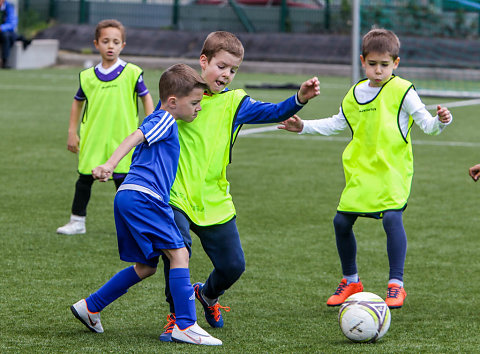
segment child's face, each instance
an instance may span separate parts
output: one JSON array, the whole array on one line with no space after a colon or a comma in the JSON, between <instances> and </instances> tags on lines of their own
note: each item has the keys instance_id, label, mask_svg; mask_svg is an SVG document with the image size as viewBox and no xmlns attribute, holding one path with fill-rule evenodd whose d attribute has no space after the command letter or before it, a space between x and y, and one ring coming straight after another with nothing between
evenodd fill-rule
<instances>
[{"instance_id":1,"label":"child's face","mask_svg":"<svg viewBox=\"0 0 480 354\"><path fill-rule=\"evenodd\" d=\"M102 59L103 64L114 64L117 60L120 54L126 43L123 42L122 35L121 31L117 28L113 27L102 28L98 40L94 40L95 48L100 52Z\"/></svg>"},{"instance_id":2,"label":"child's face","mask_svg":"<svg viewBox=\"0 0 480 354\"><path fill-rule=\"evenodd\" d=\"M380 87L388 81L391 77L394 69L397 69L400 59L399 57L394 61L392 57L387 53L379 53L373 52L368 54L367 54L365 58L361 55L360 58L367 77L370 81L369 86L376 87Z\"/></svg>"},{"instance_id":3,"label":"child's face","mask_svg":"<svg viewBox=\"0 0 480 354\"><path fill-rule=\"evenodd\" d=\"M209 62L205 55L200 55L200 64L202 71L202 76L212 93L217 93L223 91L233 80L242 61L242 59L235 56L226 51L222 50L215 55Z\"/></svg>"},{"instance_id":4,"label":"child's face","mask_svg":"<svg viewBox=\"0 0 480 354\"><path fill-rule=\"evenodd\" d=\"M186 122L192 122L196 118L198 113L201 109L200 103L203 97L204 90L200 88L195 88L189 95L184 97L175 99L175 106L170 113L177 119L182 120Z\"/></svg>"}]
</instances>

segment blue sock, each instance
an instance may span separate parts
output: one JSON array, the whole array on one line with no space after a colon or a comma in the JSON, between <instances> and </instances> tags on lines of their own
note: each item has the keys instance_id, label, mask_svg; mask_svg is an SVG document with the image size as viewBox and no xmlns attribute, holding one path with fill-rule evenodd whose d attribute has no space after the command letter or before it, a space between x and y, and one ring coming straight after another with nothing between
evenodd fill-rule
<instances>
[{"instance_id":1,"label":"blue sock","mask_svg":"<svg viewBox=\"0 0 480 354\"><path fill-rule=\"evenodd\" d=\"M112 302L127 292L130 287L141 281L141 279L135 271L134 266L132 266L122 270L116 274L99 289L86 299L87 307L90 312L96 312L100 311Z\"/></svg>"},{"instance_id":2,"label":"blue sock","mask_svg":"<svg viewBox=\"0 0 480 354\"><path fill-rule=\"evenodd\" d=\"M196 322L195 297L193 288L190 281L190 274L188 268L172 268L169 273L169 283L170 289L174 303L177 327L182 330L192 325Z\"/></svg>"},{"instance_id":3,"label":"blue sock","mask_svg":"<svg viewBox=\"0 0 480 354\"><path fill-rule=\"evenodd\" d=\"M358 274L355 274L351 275L343 275L343 279L344 277L347 281L347 285L351 283L357 283L359 280Z\"/></svg>"}]
</instances>

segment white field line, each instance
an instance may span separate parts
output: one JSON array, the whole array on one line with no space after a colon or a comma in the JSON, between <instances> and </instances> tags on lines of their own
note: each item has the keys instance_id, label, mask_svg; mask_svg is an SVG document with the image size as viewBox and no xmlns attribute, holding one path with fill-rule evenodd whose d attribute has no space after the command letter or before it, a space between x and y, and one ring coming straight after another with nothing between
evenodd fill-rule
<instances>
[{"instance_id":1,"label":"white field line","mask_svg":"<svg viewBox=\"0 0 480 354\"><path fill-rule=\"evenodd\" d=\"M347 142L351 140L349 137L338 137L315 135L301 135L289 133L290 134L270 136L272 135L263 134L250 137L255 137L283 139L317 139L327 141ZM414 140L412 144L419 145L447 146L464 147L480 147L480 143L472 142L441 141L440 141ZM278 131L277 124L273 125L265 126L257 128L244 129L239 132L239 136L245 136L269 132ZM472 100L468 100L444 103L440 103L439 105L449 107L459 107L480 104L480 99L474 99ZM436 109L437 105L426 105L426 109Z\"/></svg>"},{"instance_id":2,"label":"white field line","mask_svg":"<svg viewBox=\"0 0 480 354\"><path fill-rule=\"evenodd\" d=\"M19 92L24 91L37 91L42 92L49 91L60 92L71 91L74 93L76 92L74 86L67 87L61 86L55 86L57 85L53 84L50 86L43 86L31 85L33 86L18 85L0 84L0 90L18 90Z\"/></svg>"}]
</instances>

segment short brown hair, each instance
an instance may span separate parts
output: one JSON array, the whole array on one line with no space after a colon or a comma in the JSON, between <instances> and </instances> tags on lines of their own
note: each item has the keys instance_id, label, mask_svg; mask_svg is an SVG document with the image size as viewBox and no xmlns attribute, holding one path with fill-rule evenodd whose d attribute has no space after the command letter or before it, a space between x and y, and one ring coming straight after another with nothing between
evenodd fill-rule
<instances>
[{"instance_id":1,"label":"short brown hair","mask_svg":"<svg viewBox=\"0 0 480 354\"><path fill-rule=\"evenodd\" d=\"M191 67L185 64L176 64L169 67L161 76L159 82L159 94L161 102L166 102L169 96L174 96L181 98L189 95L193 89L200 88L204 90L209 89L204 79Z\"/></svg>"},{"instance_id":2,"label":"short brown hair","mask_svg":"<svg viewBox=\"0 0 480 354\"><path fill-rule=\"evenodd\" d=\"M98 41L100 37L101 33L101 30L111 27L119 29L121 33L122 37L122 41L125 42L126 40L126 32L124 27L120 21L113 19L107 19L100 21L97 25L95 31L95 40Z\"/></svg>"},{"instance_id":3,"label":"short brown hair","mask_svg":"<svg viewBox=\"0 0 480 354\"><path fill-rule=\"evenodd\" d=\"M240 40L233 34L229 32L223 31L217 31L209 34L205 40L202 48L201 55L205 55L209 61L219 52L223 50L243 60L244 52L244 48Z\"/></svg>"},{"instance_id":4,"label":"short brown hair","mask_svg":"<svg viewBox=\"0 0 480 354\"><path fill-rule=\"evenodd\" d=\"M392 31L380 28L376 28L371 30L363 37L362 42L362 56L365 58L368 54L372 52L381 53L387 53L395 60L399 57L400 41L396 35Z\"/></svg>"}]
</instances>

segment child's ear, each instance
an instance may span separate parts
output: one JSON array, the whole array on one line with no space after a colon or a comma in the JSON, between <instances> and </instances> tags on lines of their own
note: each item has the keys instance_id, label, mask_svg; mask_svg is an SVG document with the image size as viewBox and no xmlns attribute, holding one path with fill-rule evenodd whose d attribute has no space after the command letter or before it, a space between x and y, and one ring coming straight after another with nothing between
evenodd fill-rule
<instances>
[{"instance_id":1,"label":"child's ear","mask_svg":"<svg viewBox=\"0 0 480 354\"><path fill-rule=\"evenodd\" d=\"M205 69L208 64L208 59L206 55L202 54L199 59L200 65L202 70L206 70Z\"/></svg>"},{"instance_id":2,"label":"child's ear","mask_svg":"<svg viewBox=\"0 0 480 354\"><path fill-rule=\"evenodd\" d=\"M364 69L365 67L365 57L364 59L363 55L360 55L361 64Z\"/></svg>"},{"instance_id":3,"label":"child's ear","mask_svg":"<svg viewBox=\"0 0 480 354\"><path fill-rule=\"evenodd\" d=\"M394 61L394 68L395 70L398 66L400 61L400 57L396 57L398 58Z\"/></svg>"},{"instance_id":4,"label":"child's ear","mask_svg":"<svg viewBox=\"0 0 480 354\"><path fill-rule=\"evenodd\" d=\"M97 50L98 48L98 41L97 40L93 40L94 45Z\"/></svg>"},{"instance_id":5,"label":"child's ear","mask_svg":"<svg viewBox=\"0 0 480 354\"><path fill-rule=\"evenodd\" d=\"M176 97L174 96L169 96L166 103L170 108L176 108Z\"/></svg>"}]
</instances>

